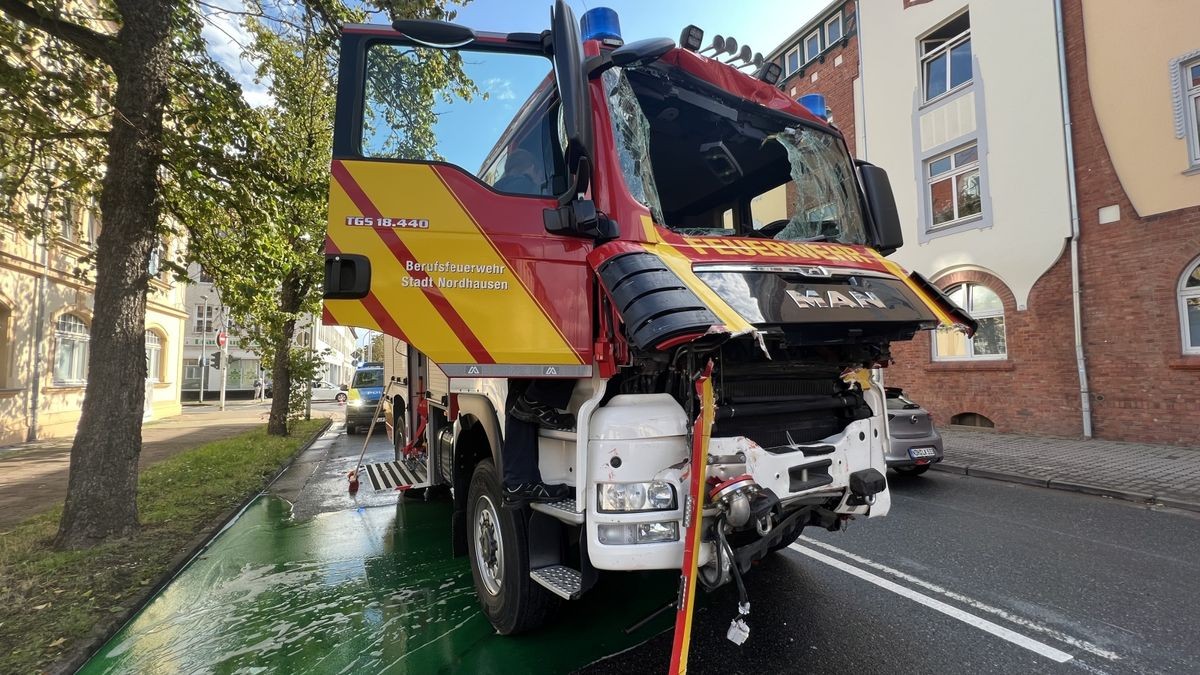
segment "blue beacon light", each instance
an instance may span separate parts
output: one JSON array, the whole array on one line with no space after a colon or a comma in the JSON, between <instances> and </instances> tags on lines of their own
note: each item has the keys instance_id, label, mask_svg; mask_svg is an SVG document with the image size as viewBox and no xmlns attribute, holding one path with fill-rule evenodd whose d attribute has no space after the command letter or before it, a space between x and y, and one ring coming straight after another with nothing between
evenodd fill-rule
<instances>
[{"instance_id":1,"label":"blue beacon light","mask_svg":"<svg viewBox=\"0 0 1200 675\"><path fill-rule=\"evenodd\" d=\"M604 7L596 7L585 12L580 19L582 37L584 41L594 39L601 40L608 44L623 44L617 12L610 8Z\"/></svg>"},{"instance_id":2,"label":"blue beacon light","mask_svg":"<svg viewBox=\"0 0 1200 675\"><path fill-rule=\"evenodd\" d=\"M801 96L797 99L800 104L804 106L812 113L823 120L828 120L828 114L825 97L821 94L816 93L812 93Z\"/></svg>"}]
</instances>

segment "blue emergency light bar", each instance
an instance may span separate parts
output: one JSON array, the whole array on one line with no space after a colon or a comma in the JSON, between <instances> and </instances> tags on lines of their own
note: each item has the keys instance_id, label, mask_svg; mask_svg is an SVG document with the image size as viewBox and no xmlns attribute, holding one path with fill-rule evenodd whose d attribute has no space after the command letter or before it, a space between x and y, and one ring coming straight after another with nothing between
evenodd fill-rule
<instances>
[{"instance_id":1,"label":"blue emergency light bar","mask_svg":"<svg viewBox=\"0 0 1200 675\"><path fill-rule=\"evenodd\" d=\"M611 44L611 40L623 44L620 28L618 15L613 9L605 7L596 7L585 12L580 19L582 39L586 41L592 39L601 40Z\"/></svg>"},{"instance_id":2,"label":"blue emergency light bar","mask_svg":"<svg viewBox=\"0 0 1200 675\"><path fill-rule=\"evenodd\" d=\"M804 106L812 113L823 120L828 120L828 112L825 98L822 94L816 93L812 93L801 96L797 99L800 104Z\"/></svg>"}]
</instances>

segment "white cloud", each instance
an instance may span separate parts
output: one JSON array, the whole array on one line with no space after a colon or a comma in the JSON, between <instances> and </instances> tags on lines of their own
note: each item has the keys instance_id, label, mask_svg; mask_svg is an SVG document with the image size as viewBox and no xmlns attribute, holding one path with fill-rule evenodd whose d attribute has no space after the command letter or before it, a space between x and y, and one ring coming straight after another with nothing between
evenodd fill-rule
<instances>
[{"instance_id":1,"label":"white cloud","mask_svg":"<svg viewBox=\"0 0 1200 675\"><path fill-rule=\"evenodd\" d=\"M269 90L269 82L256 82L257 62L244 56L245 48L251 44L252 38L243 24L244 16L238 13L246 10L241 0L211 0L201 9L206 21L201 31L210 55L231 74L243 89L243 97L250 105L258 107L269 105L274 102Z\"/></svg>"},{"instance_id":2,"label":"white cloud","mask_svg":"<svg viewBox=\"0 0 1200 675\"><path fill-rule=\"evenodd\" d=\"M492 98L499 100L516 100L516 95L513 90L511 81L503 78L489 78L482 84L481 90L488 93Z\"/></svg>"}]
</instances>

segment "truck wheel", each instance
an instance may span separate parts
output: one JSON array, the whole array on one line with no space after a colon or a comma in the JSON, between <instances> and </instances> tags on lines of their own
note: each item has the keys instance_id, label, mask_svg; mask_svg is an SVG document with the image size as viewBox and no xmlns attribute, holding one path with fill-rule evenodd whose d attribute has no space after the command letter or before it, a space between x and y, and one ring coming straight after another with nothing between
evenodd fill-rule
<instances>
[{"instance_id":1,"label":"truck wheel","mask_svg":"<svg viewBox=\"0 0 1200 675\"><path fill-rule=\"evenodd\" d=\"M529 577L526 519L526 509L503 508L501 482L493 462L488 458L475 466L468 492L468 555L475 587L484 613L497 631L505 635L529 631L543 625L556 598Z\"/></svg>"},{"instance_id":2,"label":"truck wheel","mask_svg":"<svg viewBox=\"0 0 1200 675\"><path fill-rule=\"evenodd\" d=\"M801 535L803 531L804 527L797 527L794 532L787 535L778 543L776 545L769 547L769 551L773 553L785 549L797 540Z\"/></svg>"},{"instance_id":3,"label":"truck wheel","mask_svg":"<svg viewBox=\"0 0 1200 675\"><path fill-rule=\"evenodd\" d=\"M922 475L930 469L929 465L924 465L922 466L901 466L893 467L896 472L902 476L911 477Z\"/></svg>"}]
</instances>

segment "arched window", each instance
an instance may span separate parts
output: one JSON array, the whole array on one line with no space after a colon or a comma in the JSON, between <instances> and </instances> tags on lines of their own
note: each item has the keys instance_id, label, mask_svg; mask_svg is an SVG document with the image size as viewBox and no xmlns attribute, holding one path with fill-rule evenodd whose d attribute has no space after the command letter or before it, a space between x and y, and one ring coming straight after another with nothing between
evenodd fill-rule
<instances>
[{"instance_id":1,"label":"arched window","mask_svg":"<svg viewBox=\"0 0 1200 675\"><path fill-rule=\"evenodd\" d=\"M147 364L147 379L155 383L160 382L164 379L162 368L163 363L162 358L163 339L153 331L147 330L145 333L145 344Z\"/></svg>"},{"instance_id":2,"label":"arched window","mask_svg":"<svg viewBox=\"0 0 1200 675\"><path fill-rule=\"evenodd\" d=\"M87 324L79 317L73 314L64 314L57 319L55 330L56 346L54 365L54 384L65 385L77 385L85 383L87 373L89 333Z\"/></svg>"},{"instance_id":3,"label":"arched window","mask_svg":"<svg viewBox=\"0 0 1200 675\"><path fill-rule=\"evenodd\" d=\"M1182 336L1183 352L1187 354L1200 354L1200 257L1191 264L1185 273L1179 284L1178 297Z\"/></svg>"},{"instance_id":4,"label":"arched window","mask_svg":"<svg viewBox=\"0 0 1200 675\"><path fill-rule=\"evenodd\" d=\"M1004 312L1003 304L999 296L989 287L973 283L967 283L949 288L947 293L952 300L978 321L979 327L974 337L968 338L963 333L939 330L935 334L933 356L935 360L961 360L968 359L993 360L1007 358Z\"/></svg>"}]
</instances>

